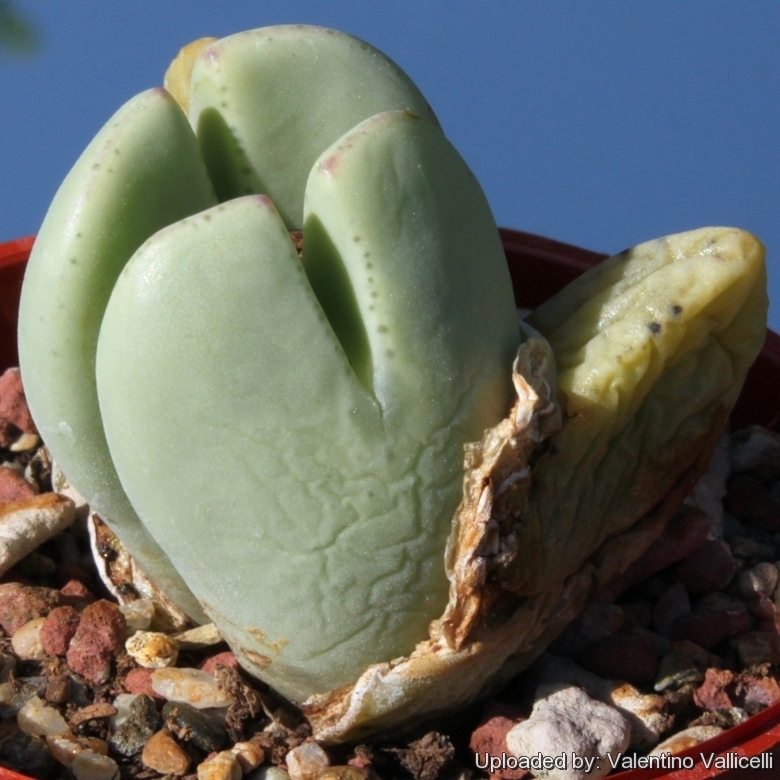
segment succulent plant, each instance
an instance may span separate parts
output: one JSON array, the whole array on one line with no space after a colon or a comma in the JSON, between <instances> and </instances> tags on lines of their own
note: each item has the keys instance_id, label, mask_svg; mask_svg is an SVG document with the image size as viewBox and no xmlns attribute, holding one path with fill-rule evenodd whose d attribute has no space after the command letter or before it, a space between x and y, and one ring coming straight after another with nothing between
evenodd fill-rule
<instances>
[{"instance_id":1,"label":"succulent plant","mask_svg":"<svg viewBox=\"0 0 780 780\"><path fill-rule=\"evenodd\" d=\"M190 101L189 84L195 55L212 42L192 78L192 104L189 118L166 89L152 89L133 98L112 117L87 148L57 192L36 241L24 283L20 316L20 357L30 402L44 438L70 480L105 518L154 581L198 623L207 619L199 604L137 515L122 487L105 440L95 381L95 358L98 333L108 299L122 267L143 242L161 228L218 204L214 184L225 198L248 190L267 193L285 204L292 225L301 226L304 172L321 152L352 126L381 110L405 109L436 123L430 108L413 83L389 59L363 42L337 31L297 26L254 30L216 42L208 38L185 47L165 77L177 97ZM234 105L257 120L250 130L225 124ZM272 160L261 155L266 137L274 143ZM222 167L214 163L216 149L225 149ZM288 184L287 171L296 171L296 187ZM270 189L251 189L250 184L270 183ZM235 177L238 191L223 192Z\"/></svg>"},{"instance_id":2,"label":"succulent plant","mask_svg":"<svg viewBox=\"0 0 780 780\"><path fill-rule=\"evenodd\" d=\"M303 705L321 740L340 741L462 704L531 661L582 607L593 589L621 572L658 536L703 468L764 336L766 307L762 246L741 230L709 229L651 242L605 262L537 311L519 332L510 283L495 223L480 187L413 83L381 53L341 32L299 26L268 28L186 46L166 74L166 86L134 97L99 132L58 191L34 248L24 284L20 320L20 361L33 416L59 464L160 586L196 620L214 619L245 668Z\"/></svg>"},{"instance_id":3,"label":"succulent plant","mask_svg":"<svg viewBox=\"0 0 780 780\"><path fill-rule=\"evenodd\" d=\"M296 699L350 682L369 664L409 652L447 602L447 580L440 561L460 494L462 447L504 416L511 402L510 366L519 338L511 288L495 223L478 183L441 131L430 107L410 80L387 57L349 35L312 27L280 27L251 31L205 45L193 62L189 47L168 73L174 93L190 75L189 120L168 91L154 88L132 99L98 133L57 193L33 250L24 285L20 322L20 351L28 398L43 436L63 470L174 601L198 618L200 608L179 579L180 574L250 668ZM300 260L288 230L304 227L304 261Z\"/></svg>"}]
</instances>

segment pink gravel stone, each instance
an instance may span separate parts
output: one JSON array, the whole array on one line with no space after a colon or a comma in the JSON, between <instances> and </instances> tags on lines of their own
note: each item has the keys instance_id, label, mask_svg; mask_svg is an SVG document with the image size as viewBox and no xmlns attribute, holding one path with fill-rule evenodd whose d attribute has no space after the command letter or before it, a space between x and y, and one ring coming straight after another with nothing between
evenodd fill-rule
<instances>
[{"instance_id":1,"label":"pink gravel stone","mask_svg":"<svg viewBox=\"0 0 780 780\"><path fill-rule=\"evenodd\" d=\"M741 674L736 692L742 697L743 706L751 703L758 704L765 706L771 706L780 700L780 684L772 677L755 675L748 672Z\"/></svg>"},{"instance_id":2,"label":"pink gravel stone","mask_svg":"<svg viewBox=\"0 0 780 780\"><path fill-rule=\"evenodd\" d=\"M221 665L235 670L239 670L239 664L233 652L229 651L224 651L208 658L198 668L212 674L216 672L217 666Z\"/></svg>"},{"instance_id":3,"label":"pink gravel stone","mask_svg":"<svg viewBox=\"0 0 780 780\"><path fill-rule=\"evenodd\" d=\"M76 632L81 616L74 607L66 605L54 608L45 619L40 632L41 643L47 655L55 655L64 656L67 652L71 640Z\"/></svg>"},{"instance_id":4,"label":"pink gravel stone","mask_svg":"<svg viewBox=\"0 0 780 780\"><path fill-rule=\"evenodd\" d=\"M360 769L364 769L371 766L371 761L365 757L361 755L357 755L347 761L347 765L355 767Z\"/></svg>"},{"instance_id":5,"label":"pink gravel stone","mask_svg":"<svg viewBox=\"0 0 780 780\"><path fill-rule=\"evenodd\" d=\"M56 606L60 603L60 595L58 591L43 587L23 585L17 582L11 582L0 585L0 624L11 637L23 625L36 618L45 617Z\"/></svg>"},{"instance_id":6,"label":"pink gravel stone","mask_svg":"<svg viewBox=\"0 0 780 780\"><path fill-rule=\"evenodd\" d=\"M25 433L38 433L29 410L23 390L20 372L18 368L8 368L0 377L0 417L10 422Z\"/></svg>"},{"instance_id":7,"label":"pink gravel stone","mask_svg":"<svg viewBox=\"0 0 780 780\"><path fill-rule=\"evenodd\" d=\"M732 671L710 668L706 670L704 683L693 693L694 701L698 706L708 710L727 709L735 706L735 677Z\"/></svg>"},{"instance_id":8,"label":"pink gravel stone","mask_svg":"<svg viewBox=\"0 0 780 780\"><path fill-rule=\"evenodd\" d=\"M741 610L723 610L717 612L702 614L695 613L682 616L675 621L670 632L671 638L679 640L686 639L708 649L718 644L725 639L736 635L750 628L752 622L749 613Z\"/></svg>"},{"instance_id":9,"label":"pink gravel stone","mask_svg":"<svg viewBox=\"0 0 780 780\"><path fill-rule=\"evenodd\" d=\"M707 540L692 554L681 561L676 568L677 577L687 588L690 593L706 593L717 590L727 585L734 575L736 568L730 547L727 543L717 540Z\"/></svg>"},{"instance_id":10,"label":"pink gravel stone","mask_svg":"<svg viewBox=\"0 0 780 780\"><path fill-rule=\"evenodd\" d=\"M95 597L86 585L78 579L71 579L63 585L59 592L62 594L62 602L65 604L76 605L94 602Z\"/></svg>"},{"instance_id":11,"label":"pink gravel stone","mask_svg":"<svg viewBox=\"0 0 780 780\"><path fill-rule=\"evenodd\" d=\"M154 670L139 667L128 672L124 679L124 689L131 694L144 694L149 696L158 701L165 701L165 699L153 690L151 679L152 671Z\"/></svg>"},{"instance_id":12,"label":"pink gravel stone","mask_svg":"<svg viewBox=\"0 0 780 780\"><path fill-rule=\"evenodd\" d=\"M70 668L95 684L104 684L110 677L112 660L115 651L123 646L127 636L127 628L124 616L117 605L109 601L99 600L87 606L83 611L80 623L67 651L67 663Z\"/></svg>"},{"instance_id":13,"label":"pink gravel stone","mask_svg":"<svg viewBox=\"0 0 780 780\"><path fill-rule=\"evenodd\" d=\"M86 584L92 581L92 576L88 570L81 565L71 562L63 562L58 565L56 575L58 583L63 586L73 580L75 580Z\"/></svg>"},{"instance_id":14,"label":"pink gravel stone","mask_svg":"<svg viewBox=\"0 0 780 780\"><path fill-rule=\"evenodd\" d=\"M20 501L31 498L36 495L36 491L31 484L26 481L24 477L11 468L4 466L0 466L0 503Z\"/></svg>"},{"instance_id":15,"label":"pink gravel stone","mask_svg":"<svg viewBox=\"0 0 780 780\"><path fill-rule=\"evenodd\" d=\"M653 646L646 638L635 635L617 634L590 646L581 659L581 664L584 668L605 679L626 681L635 684L647 682L654 678L658 663L658 658Z\"/></svg>"},{"instance_id":16,"label":"pink gravel stone","mask_svg":"<svg viewBox=\"0 0 780 780\"><path fill-rule=\"evenodd\" d=\"M520 708L496 703L487 708L479 724L472 733L469 742L469 748L478 758L481 766L485 764L485 754L498 757L507 752L506 735L513 727L525 719L521 714ZM490 780L519 780L529 774L528 770L522 769L501 769L495 773L489 773Z\"/></svg>"}]
</instances>

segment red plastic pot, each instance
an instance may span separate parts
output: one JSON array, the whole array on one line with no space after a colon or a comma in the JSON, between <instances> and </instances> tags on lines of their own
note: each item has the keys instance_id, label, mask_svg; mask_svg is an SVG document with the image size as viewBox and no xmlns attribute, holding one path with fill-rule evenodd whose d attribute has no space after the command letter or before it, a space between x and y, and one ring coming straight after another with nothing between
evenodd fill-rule
<instances>
[{"instance_id":1,"label":"red plastic pot","mask_svg":"<svg viewBox=\"0 0 780 780\"><path fill-rule=\"evenodd\" d=\"M694 758L694 767L670 771L662 769L636 769L610 776L622 780L649 780L654 777L672 780L698 780L715 776L720 780L760 780L780 777L780 702L753 716L743 723L714 738L676 755L679 759ZM501 234L512 279L517 306L533 309L572 280L608 256L541 237L503 228ZM750 371L732 417L732 425L735 430L750 424L759 424L776 431L780 426L780 336L767 330L767 338L760 356ZM0 372L19 363L16 342L16 326L22 278L34 236L0 245ZM713 762L708 770L699 755L726 757L728 767L739 767L738 758L765 755L765 769L730 768L723 771L715 770ZM0 767L0 780L32 780L15 772Z\"/></svg>"}]
</instances>

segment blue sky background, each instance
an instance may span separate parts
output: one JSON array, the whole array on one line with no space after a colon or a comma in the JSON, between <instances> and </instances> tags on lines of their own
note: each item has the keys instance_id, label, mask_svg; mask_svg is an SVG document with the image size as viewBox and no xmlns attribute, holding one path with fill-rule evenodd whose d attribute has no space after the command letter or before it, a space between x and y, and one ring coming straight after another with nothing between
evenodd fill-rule
<instances>
[{"instance_id":1,"label":"blue sky background","mask_svg":"<svg viewBox=\"0 0 780 780\"><path fill-rule=\"evenodd\" d=\"M38 25L43 41L38 55L22 60L0 54L0 242L36 232L59 182L98 129L123 102L142 90L161 83L164 70L182 45L204 35L222 36L261 25L300 22L336 27L361 37L391 56L418 84L440 118L443 128L480 179L500 225L530 231L600 251L615 252L650 238L710 224L729 224L752 230L767 246L773 330L780 329L780 2L616 2L427 1L353 2L166 0L119 2L75 0L17 0L17 6Z\"/></svg>"}]
</instances>

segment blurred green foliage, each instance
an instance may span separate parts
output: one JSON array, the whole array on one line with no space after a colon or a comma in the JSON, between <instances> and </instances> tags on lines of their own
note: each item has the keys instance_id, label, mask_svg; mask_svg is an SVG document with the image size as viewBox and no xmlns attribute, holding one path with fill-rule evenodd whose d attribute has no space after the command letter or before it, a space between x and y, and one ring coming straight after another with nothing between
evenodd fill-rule
<instances>
[{"instance_id":1,"label":"blurred green foliage","mask_svg":"<svg viewBox=\"0 0 780 780\"><path fill-rule=\"evenodd\" d=\"M22 56L33 54L37 51L40 45L40 35L34 26L11 0L0 0L0 50L13 55Z\"/></svg>"}]
</instances>

